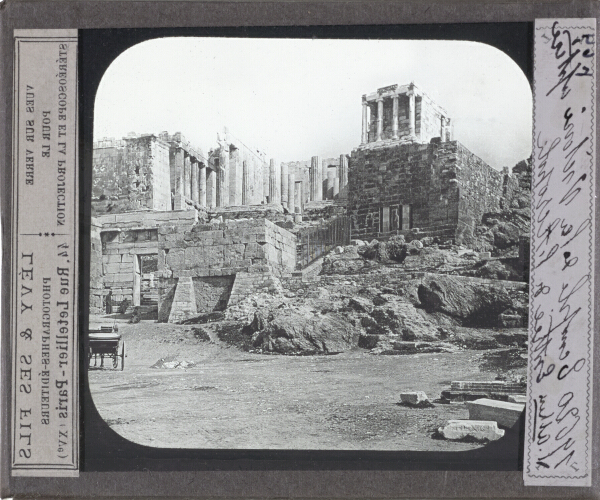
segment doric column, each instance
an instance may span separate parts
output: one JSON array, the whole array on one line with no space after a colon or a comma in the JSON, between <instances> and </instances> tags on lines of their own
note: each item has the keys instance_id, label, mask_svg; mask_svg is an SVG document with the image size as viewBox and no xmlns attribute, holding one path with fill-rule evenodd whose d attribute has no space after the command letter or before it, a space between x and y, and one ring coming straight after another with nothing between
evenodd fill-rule
<instances>
[{"instance_id":1,"label":"doric column","mask_svg":"<svg viewBox=\"0 0 600 500\"><path fill-rule=\"evenodd\" d=\"M383 124L383 98L378 96L377 101L378 110L377 113L377 131L376 140L381 142L382 138Z\"/></svg>"},{"instance_id":2,"label":"doric column","mask_svg":"<svg viewBox=\"0 0 600 500\"><path fill-rule=\"evenodd\" d=\"M264 162L261 166L262 177L263 195L262 199L266 203L269 196L269 191L270 167L268 163Z\"/></svg>"},{"instance_id":3,"label":"doric column","mask_svg":"<svg viewBox=\"0 0 600 500\"><path fill-rule=\"evenodd\" d=\"M336 179L336 169L332 168L328 168L327 172L326 185L326 199L330 200L333 199L334 193L334 179Z\"/></svg>"},{"instance_id":4,"label":"doric column","mask_svg":"<svg viewBox=\"0 0 600 500\"><path fill-rule=\"evenodd\" d=\"M242 151L238 148L234 148L230 154L230 205L237 206L242 205L242 196L243 170Z\"/></svg>"},{"instance_id":5,"label":"doric column","mask_svg":"<svg viewBox=\"0 0 600 500\"><path fill-rule=\"evenodd\" d=\"M198 198L198 203L203 207L207 207L207 180L206 176L207 172L206 164L198 164L199 169L198 176L198 191L199 189Z\"/></svg>"},{"instance_id":6,"label":"doric column","mask_svg":"<svg viewBox=\"0 0 600 500\"><path fill-rule=\"evenodd\" d=\"M392 139L396 140L397 138L398 140L398 95L394 95L392 99L393 101L392 127Z\"/></svg>"},{"instance_id":7,"label":"doric column","mask_svg":"<svg viewBox=\"0 0 600 500\"><path fill-rule=\"evenodd\" d=\"M334 199L338 197L339 196L340 186L340 179L341 178L338 177L334 178L333 191L333 197Z\"/></svg>"},{"instance_id":8,"label":"doric column","mask_svg":"<svg viewBox=\"0 0 600 500\"><path fill-rule=\"evenodd\" d=\"M292 169L288 174L287 179L288 183L287 192L287 208L289 212L293 214L295 210L295 175Z\"/></svg>"},{"instance_id":9,"label":"doric column","mask_svg":"<svg viewBox=\"0 0 600 500\"><path fill-rule=\"evenodd\" d=\"M206 175L207 207L214 208L217 206L216 200L217 184L217 171L213 169L207 169Z\"/></svg>"},{"instance_id":10,"label":"doric column","mask_svg":"<svg viewBox=\"0 0 600 500\"><path fill-rule=\"evenodd\" d=\"M182 210L185 208L184 193L183 191L184 187L184 150L180 147L176 147L174 154L174 210Z\"/></svg>"},{"instance_id":11,"label":"doric column","mask_svg":"<svg viewBox=\"0 0 600 500\"><path fill-rule=\"evenodd\" d=\"M280 168L281 188L280 192L281 196L281 204L287 209L288 203L288 164L282 163Z\"/></svg>"},{"instance_id":12,"label":"doric column","mask_svg":"<svg viewBox=\"0 0 600 500\"><path fill-rule=\"evenodd\" d=\"M447 141L451 141L453 140L452 133L451 119L450 118L446 118L446 135Z\"/></svg>"},{"instance_id":13,"label":"doric column","mask_svg":"<svg viewBox=\"0 0 600 500\"><path fill-rule=\"evenodd\" d=\"M191 159L187 151L184 156L184 196L188 199L192 198L191 197Z\"/></svg>"},{"instance_id":14,"label":"doric column","mask_svg":"<svg viewBox=\"0 0 600 500\"><path fill-rule=\"evenodd\" d=\"M269 203L280 203L279 187L277 180L277 168L275 159L270 159L269 168Z\"/></svg>"},{"instance_id":15,"label":"doric column","mask_svg":"<svg viewBox=\"0 0 600 500\"><path fill-rule=\"evenodd\" d=\"M295 213L303 213L304 200L303 189L303 181L295 181L294 197L295 209Z\"/></svg>"},{"instance_id":16,"label":"doric column","mask_svg":"<svg viewBox=\"0 0 600 500\"><path fill-rule=\"evenodd\" d=\"M242 163L242 205L249 205L248 188L249 184L248 161L244 160Z\"/></svg>"},{"instance_id":17,"label":"doric column","mask_svg":"<svg viewBox=\"0 0 600 500\"><path fill-rule=\"evenodd\" d=\"M311 158L310 177L310 201L320 201L323 199L322 172L322 162L320 156L314 156Z\"/></svg>"},{"instance_id":18,"label":"doric column","mask_svg":"<svg viewBox=\"0 0 600 500\"><path fill-rule=\"evenodd\" d=\"M368 104L366 100L366 96L363 96L362 107L362 129L361 144L366 144L368 141Z\"/></svg>"},{"instance_id":19,"label":"doric column","mask_svg":"<svg viewBox=\"0 0 600 500\"><path fill-rule=\"evenodd\" d=\"M441 142L445 142L445 136L446 138L445 129L446 129L445 124L445 120L444 116L441 116L440 125L440 140Z\"/></svg>"},{"instance_id":20,"label":"doric column","mask_svg":"<svg viewBox=\"0 0 600 500\"><path fill-rule=\"evenodd\" d=\"M219 150L219 166L217 178L217 206L220 207L229 206L229 148L223 144Z\"/></svg>"},{"instance_id":21,"label":"doric column","mask_svg":"<svg viewBox=\"0 0 600 500\"><path fill-rule=\"evenodd\" d=\"M348 157L343 153L340 157L340 176L339 174L340 179L339 190L343 190L348 183Z\"/></svg>"},{"instance_id":22,"label":"doric column","mask_svg":"<svg viewBox=\"0 0 600 500\"><path fill-rule=\"evenodd\" d=\"M408 108L409 126L409 135L414 138L416 129L415 120L415 96L414 91L408 91L407 94L409 99L408 104L409 110Z\"/></svg>"},{"instance_id":23,"label":"doric column","mask_svg":"<svg viewBox=\"0 0 600 500\"><path fill-rule=\"evenodd\" d=\"M198 203L199 190L198 181L199 166L197 159L194 159L191 163L191 199L196 203Z\"/></svg>"}]
</instances>

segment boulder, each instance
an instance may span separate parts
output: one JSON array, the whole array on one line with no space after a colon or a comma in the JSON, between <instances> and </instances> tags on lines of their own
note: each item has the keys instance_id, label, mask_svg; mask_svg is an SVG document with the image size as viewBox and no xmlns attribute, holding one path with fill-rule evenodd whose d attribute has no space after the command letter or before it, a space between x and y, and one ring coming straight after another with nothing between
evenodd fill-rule
<instances>
[{"instance_id":1,"label":"boulder","mask_svg":"<svg viewBox=\"0 0 600 500\"><path fill-rule=\"evenodd\" d=\"M348 305L353 311L364 313L368 313L372 311L373 305L372 301L365 298L358 296L354 296L356 297L351 297L348 301Z\"/></svg>"},{"instance_id":2,"label":"boulder","mask_svg":"<svg viewBox=\"0 0 600 500\"><path fill-rule=\"evenodd\" d=\"M434 312L438 311L461 320L464 326L496 327L498 315L513 305L513 300L506 290L501 284L493 285L474 282L455 276L439 276L428 278L418 286L417 294L422 306L429 312Z\"/></svg>"},{"instance_id":3,"label":"boulder","mask_svg":"<svg viewBox=\"0 0 600 500\"><path fill-rule=\"evenodd\" d=\"M380 335L374 334L360 334L358 342L358 346L365 349L372 349L376 347L381 337Z\"/></svg>"},{"instance_id":4,"label":"boulder","mask_svg":"<svg viewBox=\"0 0 600 500\"><path fill-rule=\"evenodd\" d=\"M335 313L317 314L307 308L302 309L281 309L273 312L273 317L266 322L264 329L253 337L253 346L264 351L277 352L283 354L329 354L342 352L357 347L359 333L344 315Z\"/></svg>"},{"instance_id":5,"label":"boulder","mask_svg":"<svg viewBox=\"0 0 600 500\"><path fill-rule=\"evenodd\" d=\"M505 432L503 429L499 429L495 421L456 420L450 420L446 426L439 429L439 433L445 438L451 440L462 440L469 437L479 441L494 441L504 436Z\"/></svg>"}]
</instances>

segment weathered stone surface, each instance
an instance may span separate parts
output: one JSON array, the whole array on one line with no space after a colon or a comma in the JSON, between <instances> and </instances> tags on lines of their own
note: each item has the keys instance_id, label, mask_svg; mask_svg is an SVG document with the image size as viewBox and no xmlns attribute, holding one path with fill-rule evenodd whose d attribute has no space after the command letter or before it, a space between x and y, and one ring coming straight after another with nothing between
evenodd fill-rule
<instances>
[{"instance_id":1,"label":"weathered stone surface","mask_svg":"<svg viewBox=\"0 0 600 500\"><path fill-rule=\"evenodd\" d=\"M508 397L508 402L520 404L527 404L527 396L525 395L511 395L509 396Z\"/></svg>"},{"instance_id":2,"label":"weathered stone surface","mask_svg":"<svg viewBox=\"0 0 600 500\"><path fill-rule=\"evenodd\" d=\"M487 398L465 403L469 411L469 420L491 420L495 421L500 425L509 429L517 425L526 405L487 399Z\"/></svg>"},{"instance_id":3,"label":"weathered stone surface","mask_svg":"<svg viewBox=\"0 0 600 500\"><path fill-rule=\"evenodd\" d=\"M421 391L412 391L410 392L404 392L400 394L401 403L413 406L417 406L422 405L430 401L429 400L425 392Z\"/></svg>"},{"instance_id":4,"label":"weathered stone surface","mask_svg":"<svg viewBox=\"0 0 600 500\"><path fill-rule=\"evenodd\" d=\"M451 390L456 391L470 391L489 392L515 394L524 393L526 389L526 384L522 383L502 381L495 380L493 381L451 381Z\"/></svg>"},{"instance_id":5,"label":"weathered stone surface","mask_svg":"<svg viewBox=\"0 0 600 500\"><path fill-rule=\"evenodd\" d=\"M172 323L183 321L197 315L195 293L193 283L191 277L187 278L181 277L178 281L172 303L168 321Z\"/></svg>"},{"instance_id":6,"label":"weathered stone surface","mask_svg":"<svg viewBox=\"0 0 600 500\"><path fill-rule=\"evenodd\" d=\"M519 315L515 314L511 314L501 313L498 318L498 323L500 327L505 328L519 328L523 327L523 318Z\"/></svg>"},{"instance_id":7,"label":"weathered stone surface","mask_svg":"<svg viewBox=\"0 0 600 500\"><path fill-rule=\"evenodd\" d=\"M316 314L308 308L279 310L273 312L273 316L268 319L263 330L253 334L253 346L264 351L277 352L283 354L310 354L323 353L330 354L346 351L357 346L359 334L344 316L336 313Z\"/></svg>"},{"instance_id":8,"label":"weathered stone surface","mask_svg":"<svg viewBox=\"0 0 600 500\"><path fill-rule=\"evenodd\" d=\"M497 422L493 421L459 420L450 420L445 427L439 428L439 432L447 439L454 440L464 439L470 437L482 441L494 441L504 436L505 430L497 428Z\"/></svg>"},{"instance_id":9,"label":"weathered stone surface","mask_svg":"<svg viewBox=\"0 0 600 500\"><path fill-rule=\"evenodd\" d=\"M381 232L380 207L387 205L392 210L400 206L408 208L397 227L390 227L389 231L410 232L408 221L424 231L417 239L429 236L463 243L473 239L473 234L484 213L498 211L505 196L505 178L509 176L495 170L456 141L437 142L428 144L408 143L390 143L387 147L369 148L359 148L353 152L349 162L349 210L356 215L353 236L364 240L379 236Z\"/></svg>"},{"instance_id":10,"label":"weathered stone surface","mask_svg":"<svg viewBox=\"0 0 600 500\"><path fill-rule=\"evenodd\" d=\"M502 284L481 283L454 276L439 276L427 278L418 286L418 296L424 308L430 312L439 311L461 320L465 326L497 326L498 315L505 310L514 306L514 301Z\"/></svg>"}]
</instances>

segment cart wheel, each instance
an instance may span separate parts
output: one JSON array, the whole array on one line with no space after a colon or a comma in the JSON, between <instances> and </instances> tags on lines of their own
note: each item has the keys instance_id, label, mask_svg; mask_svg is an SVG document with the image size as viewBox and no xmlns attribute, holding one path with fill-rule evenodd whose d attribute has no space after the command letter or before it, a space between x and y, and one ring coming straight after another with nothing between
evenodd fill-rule
<instances>
[{"instance_id":1,"label":"cart wheel","mask_svg":"<svg viewBox=\"0 0 600 500\"><path fill-rule=\"evenodd\" d=\"M118 345L117 347L112 355L113 367L115 370L118 366L118 361L119 363L118 356Z\"/></svg>"},{"instance_id":2,"label":"cart wheel","mask_svg":"<svg viewBox=\"0 0 600 500\"><path fill-rule=\"evenodd\" d=\"M120 358L121 356L121 371L123 371L124 370L125 358L126 357L125 344L126 343L122 342L121 349L121 353Z\"/></svg>"}]
</instances>

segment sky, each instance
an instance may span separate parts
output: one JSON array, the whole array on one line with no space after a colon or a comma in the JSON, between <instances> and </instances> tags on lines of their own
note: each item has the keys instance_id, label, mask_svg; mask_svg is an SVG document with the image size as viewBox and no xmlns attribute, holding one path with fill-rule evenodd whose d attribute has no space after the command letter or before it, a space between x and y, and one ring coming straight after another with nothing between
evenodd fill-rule
<instances>
[{"instance_id":1,"label":"sky","mask_svg":"<svg viewBox=\"0 0 600 500\"><path fill-rule=\"evenodd\" d=\"M248 146L280 161L308 160L311 156L336 157L343 153L348 154L360 144L362 121L361 96L388 85L414 83L447 111L454 124L454 137L496 169L513 165L530 155L532 139L532 93L525 75L508 56L496 48L476 42L419 40L326 40L302 39L185 38L174 37L150 40L131 47L114 60L102 78L96 97L94 120L94 141L106 137L121 138L132 132L141 133L180 132L193 144L206 151L217 146L217 133L227 127L231 134Z\"/></svg>"}]
</instances>

